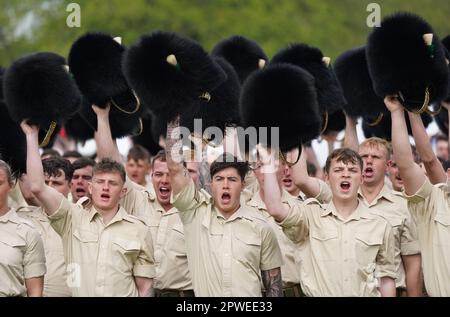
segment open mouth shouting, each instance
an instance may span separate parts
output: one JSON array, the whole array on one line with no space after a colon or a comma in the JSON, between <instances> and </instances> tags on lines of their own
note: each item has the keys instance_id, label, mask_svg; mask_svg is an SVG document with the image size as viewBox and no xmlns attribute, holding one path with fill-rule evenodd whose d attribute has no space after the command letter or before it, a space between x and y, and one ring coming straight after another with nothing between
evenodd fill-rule
<instances>
[{"instance_id":1,"label":"open mouth shouting","mask_svg":"<svg viewBox=\"0 0 450 317\"><path fill-rule=\"evenodd\" d=\"M364 170L364 177L365 177L369 178L374 176L374 171L372 167L366 167Z\"/></svg>"},{"instance_id":2,"label":"open mouth shouting","mask_svg":"<svg viewBox=\"0 0 450 317\"><path fill-rule=\"evenodd\" d=\"M164 199L168 199L170 198L170 194L171 190L169 187L165 186L160 186L159 189L159 193L161 198Z\"/></svg>"},{"instance_id":3,"label":"open mouth shouting","mask_svg":"<svg viewBox=\"0 0 450 317\"><path fill-rule=\"evenodd\" d=\"M223 205L227 205L230 204L231 200L231 194L227 192L223 192L225 193L222 193L221 198L221 202Z\"/></svg>"},{"instance_id":4,"label":"open mouth shouting","mask_svg":"<svg viewBox=\"0 0 450 317\"><path fill-rule=\"evenodd\" d=\"M103 202L109 202L110 198L111 198L110 194L106 193L102 193L100 197L100 200Z\"/></svg>"},{"instance_id":5,"label":"open mouth shouting","mask_svg":"<svg viewBox=\"0 0 450 317\"><path fill-rule=\"evenodd\" d=\"M346 181L344 181L340 183L340 185L341 191L346 193L350 191L351 186L350 182Z\"/></svg>"},{"instance_id":6,"label":"open mouth shouting","mask_svg":"<svg viewBox=\"0 0 450 317\"><path fill-rule=\"evenodd\" d=\"M85 192L84 188L80 187L75 189L77 198L78 197L82 197L86 195L86 190Z\"/></svg>"},{"instance_id":7,"label":"open mouth shouting","mask_svg":"<svg viewBox=\"0 0 450 317\"><path fill-rule=\"evenodd\" d=\"M291 187L293 183L292 179L288 178L283 178L283 184L284 186L289 188L290 187Z\"/></svg>"}]
</instances>

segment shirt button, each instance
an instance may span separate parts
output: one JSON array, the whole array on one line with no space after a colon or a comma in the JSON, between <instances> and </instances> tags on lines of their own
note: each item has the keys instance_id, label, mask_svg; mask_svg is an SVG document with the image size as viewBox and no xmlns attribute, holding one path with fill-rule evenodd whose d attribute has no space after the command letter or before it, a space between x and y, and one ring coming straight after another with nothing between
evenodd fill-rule
<instances>
[{"instance_id":1,"label":"shirt button","mask_svg":"<svg viewBox=\"0 0 450 317\"><path fill-rule=\"evenodd\" d=\"M348 260L349 259L344 259L344 262L347 262Z\"/></svg>"},{"instance_id":2,"label":"shirt button","mask_svg":"<svg viewBox=\"0 0 450 317\"><path fill-rule=\"evenodd\" d=\"M344 240L344 244L347 244L347 240Z\"/></svg>"}]
</instances>

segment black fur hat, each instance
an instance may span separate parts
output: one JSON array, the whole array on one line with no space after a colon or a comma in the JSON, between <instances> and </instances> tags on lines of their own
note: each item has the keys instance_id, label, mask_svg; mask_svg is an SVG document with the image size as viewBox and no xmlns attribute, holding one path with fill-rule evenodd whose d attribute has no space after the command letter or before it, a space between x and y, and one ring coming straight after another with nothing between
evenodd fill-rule
<instances>
[{"instance_id":1,"label":"black fur hat","mask_svg":"<svg viewBox=\"0 0 450 317\"><path fill-rule=\"evenodd\" d=\"M329 57L325 57L319 49L305 44L293 44L279 52L271 59L271 63L287 63L301 67L309 72L315 79L315 83L317 90L317 94L320 111L321 114L332 113L339 109L343 108L345 101L341 88L331 67Z\"/></svg>"},{"instance_id":2,"label":"black fur hat","mask_svg":"<svg viewBox=\"0 0 450 317\"><path fill-rule=\"evenodd\" d=\"M328 114L328 119L327 117L328 122L325 130L323 133L324 135L329 134L335 132L339 132L345 129L346 124L346 120L345 115L342 109L340 109L330 114Z\"/></svg>"},{"instance_id":3,"label":"black fur hat","mask_svg":"<svg viewBox=\"0 0 450 317\"><path fill-rule=\"evenodd\" d=\"M334 65L334 69L343 91L345 98L347 102L343 110L350 116L355 117L363 116L369 123L374 123L379 116L386 111L383 99L376 95L374 91L371 79L369 75L366 59L365 47L363 46L348 50L339 56L336 60Z\"/></svg>"},{"instance_id":4,"label":"black fur hat","mask_svg":"<svg viewBox=\"0 0 450 317\"><path fill-rule=\"evenodd\" d=\"M10 165L12 172L17 176L19 176L26 171L26 139L18 123L12 120L4 103L0 101L0 158Z\"/></svg>"},{"instance_id":5,"label":"black fur hat","mask_svg":"<svg viewBox=\"0 0 450 317\"><path fill-rule=\"evenodd\" d=\"M76 141L83 143L88 140L94 138L94 133L97 127L90 124L81 116L80 111L66 121L64 126L66 131L67 135ZM86 103L87 102L84 97L82 103ZM87 108L87 105L82 106Z\"/></svg>"},{"instance_id":6,"label":"black fur hat","mask_svg":"<svg viewBox=\"0 0 450 317\"><path fill-rule=\"evenodd\" d=\"M446 60L447 63L450 63L450 35L447 35L442 41L444 48ZM450 102L450 87L449 89L449 93L446 99L445 98L445 102ZM449 69L450 68L450 64L448 64ZM449 86L450 84L450 79L449 81ZM449 75L450 77L450 74Z\"/></svg>"},{"instance_id":7,"label":"black fur hat","mask_svg":"<svg viewBox=\"0 0 450 317\"><path fill-rule=\"evenodd\" d=\"M82 105L82 109L80 114L90 126L96 127L96 116L91 107L94 104L100 107L105 107L109 103L111 106L109 115L111 126L111 131L114 138L121 137L132 134L135 130L140 118L145 110L140 101L129 86L122 72L121 62L125 48L110 35L102 33L87 33L74 42L69 54L69 63L70 69L86 101Z\"/></svg>"},{"instance_id":8,"label":"black fur hat","mask_svg":"<svg viewBox=\"0 0 450 317\"><path fill-rule=\"evenodd\" d=\"M37 125L42 129L48 129L52 121L59 123L63 122L79 109L81 97L78 88L65 67L66 63L64 58L55 53L36 53L25 56L15 61L7 70L4 77L4 91L5 101L12 119L17 122L28 119L29 123Z\"/></svg>"},{"instance_id":9,"label":"black fur hat","mask_svg":"<svg viewBox=\"0 0 450 317\"><path fill-rule=\"evenodd\" d=\"M257 129L261 127L279 127L279 146L283 152L294 148L313 139L319 135L321 120L318 112L317 97L313 76L299 67L287 64L273 64L251 75L244 84L240 100L240 112L244 127L253 127ZM271 137L268 132L268 140L262 140L260 135L259 143L266 141L269 146Z\"/></svg>"},{"instance_id":10,"label":"black fur hat","mask_svg":"<svg viewBox=\"0 0 450 317\"><path fill-rule=\"evenodd\" d=\"M222 57L230 63L234 68L239 77L241 83L243 83L248 76L254 71L261 69L267 64L268 58L261 47L254 41L242 36L232 36L217 43L213 49L211 55Z\"/></svg>"},{"instance_id":11,"label":"black fur hat","mask_svg":"<svg viewBox=\"0 0 450 317\"><path fill-rule=\"evenodd\" d=\"M383 119L378 125L374 126L369 126L364 120L362 125L363 131L366 138L373 137L379 137L391 142L392 134L392 124L390 111L386 110L384 114ZM426 128L432 121L432 117L426 113L422 113L421 118L424 125ZM407 112L405 112L405 119L407 126L408 134L412 136L412 131L409 119Z\"/></svg>"},{"instance_id":12,"label":"black fur hat","mask_svg":"<svg viewBox=\"0 0 450 317\"><path fill-rule=\"evenodd\" d=\"M220 129L222 135L225 135L226 127L239 123L239 106L240 84L238 76L232 66L224 59L220 57L213 57L213 60L220 65L227 75L227 80L220 85L215 89L211 91L211 99L208 103L200 99L195 101L197 105L193 108L197 111L190 113L185 113L181 119L181 125L185 126L192 132L201 132L201 134L205 139L209 140L213 137L210 135L204 135L205 130L209 127L216 127ZM201 119L202 127L202 131L194 131L194 119ZM219 143L222 141L216 134L214 139Z\"/></svg>"},{"instance_id":13,"label":"black fur hat","mask_svg":"<svg viewBox=\"0 0 450 317\"><path fill-rule=\"evenodd\" d=\"M158 140L156 142L152 132L152 117L154 116L148 115L142 119L143 123L143 130L142 134L132 137L133 143L141 145L147 149L152 155L156 155L155 154L162 149L159 145L159 137L158 135Z\"/></svg>"},{"instance_id":14,"label":"black fur hat","mask_svg":"<svg viewBox=\"0 0 450 317\"><path fill-rule=\"evenodd\" d=\"M375 92L381 97L398 94L403 105L410 111L419 111L426 109L422 106L441 101L447 97L449 88L449 69L445 60L445 55L442 43L434 33L432 27L419 16L407 13L399 13L388 17L383 20L380 27L374 28L369 37L366 51L369 70L372 79Z\"/></svg>"},{"instance_id":15,"label":"black fur hat","mask_svg":"<svg viewBox=\"0 0 450 317\"><path fill-rule=\"evenodd\" d=\"M191 111L197 99L207 100L213 90L226 80L226 74L218 64L214 62L204 49L196 42L190 39L182 37L174 33L164 32L156 32L144 36L135 44L128 49L124 56L123 67L126 78L143 103L147 105L156 116L169 120L184 112Z\"/></svg>"},{"instance_id":16,"label":"black fur hat","mask_svg":"<svg viewBox=\"0 0 450 317\"><path fill-rule=\"evenodd\" d=\"M158 144L161 136L166 137L167 125L167 121L163 120L162 119L152 115L151 120L151 132L153 139L154 142Z\"/></svg>"}]
</instances>

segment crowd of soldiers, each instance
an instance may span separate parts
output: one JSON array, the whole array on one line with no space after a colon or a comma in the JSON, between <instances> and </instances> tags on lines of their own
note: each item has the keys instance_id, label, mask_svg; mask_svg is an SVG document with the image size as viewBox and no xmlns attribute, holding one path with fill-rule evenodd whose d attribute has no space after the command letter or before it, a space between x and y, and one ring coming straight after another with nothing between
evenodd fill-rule
<instances>
[{"instance_id":1,"label":"crowd of soldiers","mask_svg":"<svg viewBox=\"0 0 450 317\"><path fill-rule=\"evenodd\" d=\"M270 63L256 43L242 37L233 37L218 44L210 56L196 43L172 33L156 32L143 38L127 50L112 37L101 34L86 35L73 44L69 58L70 77L56 56L31 55L15 62L3 75L4 108L8 108L8 140L0 141L0 285L0 296L75 296L238 297L369 296L450 296L450 215L448 173L448 141L444 160L435 154L424 124L431 114L440 119L443 132L448 134L449 80L448 51L435 35L427 23L415 15L399 14L385 19L381 27L370 35L367 46L344 52L331 69L330 60L317 49L303 44L292 45L274 56ZM51 139L52 129L62 123L69 137L84 141L93 136L96 146L95 160L72 150L61 157L57 151L39 149ZM246 127L279 127L279 147L261 137L253 144L238 134L237 121ZM391 62L405 59L416 63L415 57L430 69L407 72L411 85L396 86ZM205 127L216 126L226 134L218 146L207 132L189 135L190 146L184 145L181 127L191 128L193 118L202 118ZM115 139L148 127L152 135L135 142L124 161ZM319 137L331 144L325 167L310 168L316 161L310 142ZM409 57L398 56L391 51L409 44L420 52ZM365 125L366 140L359 143L356 126L359 116ZM345 130L341 148L333 149L339 130ZM385 41L392 46L384 57ZM45 86L47 77L59 81ZM50 89L37 92L33 85ZM410 146L410 134L414 137L415 147ZM431 103L441 110L429 110ZM399 43L389 42L392 34ZM222 149L211 154L212 146ZM116 51L120 58L110 58ZM35 65L43 61L42 70ZM419 44L413 42L419 33ZM42 143L42 130L47 133Z\"/></svg>"}]
</instances>

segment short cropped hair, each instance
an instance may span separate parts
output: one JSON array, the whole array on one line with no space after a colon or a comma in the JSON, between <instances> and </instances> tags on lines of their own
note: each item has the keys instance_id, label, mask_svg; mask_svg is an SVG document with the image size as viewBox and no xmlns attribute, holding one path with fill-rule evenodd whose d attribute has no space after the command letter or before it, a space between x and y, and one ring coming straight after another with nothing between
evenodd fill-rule
<instances>
[{"instance_id":1,"label":"short cropped hair","mask_svg":"<svg viewBox=\"0 0 450 317\"><path fill-rule=\"evenodd\" d=\"M228 168L232 168L236 169L242 181L244 180L249 170L249 166L248 163L237 159L236 157L229 153L225 153L220 156L211 164L210 169L211 180L214 175L223 170Z\"/></svg>"},{"instance_id":2,"label":"short cropped hair","mask_svg":"<svg viewBox=\"0 0 450 317\"><path fill-rule=\"evenodd\" d=\"M61 175L61 171L64 172L64 178L69 181L72 179L73 173L73 169L71 162L59 156L57 157L52 157L45 159L42 161L43 169L45 174L51 177L58 177Z\"/></svg>"},{"instance_id":3,"label":"short cropped hair","mask_svg":"<svg viewBox=\"0 0 450 317\"><path fill-rule=\"evenodd\" d=\"M89 166L95 167L95 161L89 158L85 157L81 157L74 161L72 164L74 171Z\"/></svg>"},{"instance_id":4,"label":"short cropped hair","mask_svg":"<svg viewBox=\"0 0 450 317\"><path fill-rule=\"evenodd\" d=\"M130 149L127 156L127 160L133 159L134 161L142 160L146 162L150 162L150 158L151 156L148 150L142 146L138 144L136 144Z\"/></svg>"},{"instance_id":5,"label":"short cropped hair","mask_svg":"<svg viewBox=\"0 0 450 317\"><path fill-rule=\"evenodd\" d=\"M329 174L331 163L334 159L337 162L343 162L344 164L348 164L349 162L360 166L361 172L363 169L363 161L360 155L356 152L348 148L341 148L333 151L328 157L326 161L325 167L325 171L328 175Z\"/></svg>"},{"instance_id":6,"label":"short cropped hair","mask_svg":"<svg viewBox=\"0 0 450 317\"><path fill-rule=\"evenodd\" d=\"M76 158L80 158L83 156L77 151L67 151L65 152L64 152L62 156L63 158L72 157Z\"/></svg>"},{"instance_id":7,"label":"short cropped hair","mask_svg":"<svg viewBox=\"0 0 450 317\"><path fill-rule=\"evenodd\" d=\"M372 137L363 141L359 146L360 150L363 147L367 146L374 147L382 147L385 149L386 153L386 158L389 159L392 153L392 148L391 143L384 139L377 137Z\"/></svg>"},{"instance_id":8,"label":"short cropped hair","mask_svg":"<svg viewBox=\"0 0 450 317\"><path fill-rule=\"evenodd\" d=\"M98 173L118 173L120 176L123 182L125 183L126 179L126 173L125 169L123 165L113 160L108 158L104 158L96 164L95 165L93 169L93 175L94 175Z\"/></svg>"}]
</instances>

